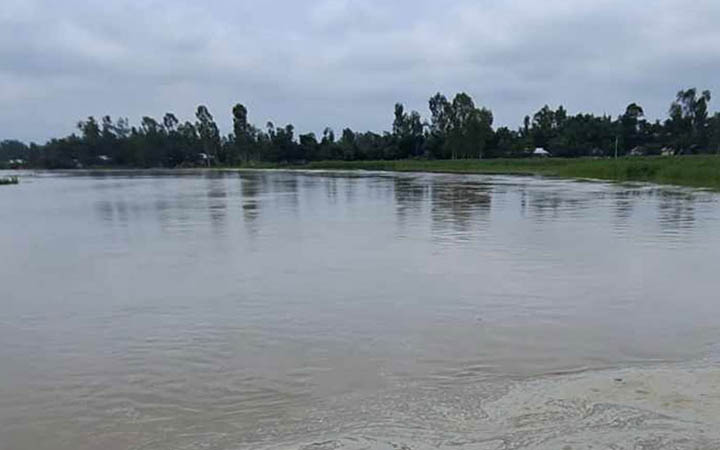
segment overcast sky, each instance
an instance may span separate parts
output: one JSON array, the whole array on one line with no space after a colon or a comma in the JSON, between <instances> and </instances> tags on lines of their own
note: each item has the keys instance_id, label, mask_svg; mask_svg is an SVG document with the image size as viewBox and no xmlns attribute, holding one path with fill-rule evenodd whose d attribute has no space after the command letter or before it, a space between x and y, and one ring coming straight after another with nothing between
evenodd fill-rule
<instances>
[{"instance_id":1,"label":"overcast sky","mask_svg":"<svg viewBox=\"0 0 720 450\"><path fill-rule=\"evenodd\" d=\"M183 120L192 118L196 105L206 103L225 133L229 131L231 105L244 102L255 125L294 123L299 132L321 132L324 127L389 130L395 101L428 116L427 99L438 90L449 96L463 90L495 114L495 125L520 126L523 116L547 105L564 104L569 111L619 114L630 101L641 104L650 118L663 118L677 90L694 86L720 94L720 0L587 1L581 0L444 0L281 0L155 1L1 0L0 13L0 137L39 141L73 132L74 122L89 115L124 116L136 124L144 114L159 118L170 110Z\"/></svg>"}]
</instances>

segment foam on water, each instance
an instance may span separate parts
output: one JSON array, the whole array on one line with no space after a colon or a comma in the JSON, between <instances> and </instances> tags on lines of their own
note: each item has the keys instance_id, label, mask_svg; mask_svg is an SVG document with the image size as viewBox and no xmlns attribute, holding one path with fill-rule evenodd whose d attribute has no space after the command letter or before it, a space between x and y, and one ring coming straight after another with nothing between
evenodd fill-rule
<instances>
[{"instance_id":1,"label":"foam on water","mask_svg":"<svg viewBox=\"0 0 720 450\"><path fill-rule=\"evenodd\" d=\"M311 443L272 445L267 449L336 450L390 450L461 449L484 450L588 450L592 449L631 450L708 450L720 448L720 430L717 425L720 417L720 369L714 367L690 366L661 366L663 367L600 371L547 377L510 383L497 382L481 391L475 387L444 395L430 395L414 404L399 402L391 397L382 406L385 411L375 410L370 413L382 418L373 425L372 418L363 430L338 437L329 434ZM385 418L394 416L402 419L398 423L415 423L415 428L395 428L379 425L393 423ZM356 406L361 410L367 406L360 403ZM446 402L448 396L455 399Z\"/></svg>"}]
</instances>

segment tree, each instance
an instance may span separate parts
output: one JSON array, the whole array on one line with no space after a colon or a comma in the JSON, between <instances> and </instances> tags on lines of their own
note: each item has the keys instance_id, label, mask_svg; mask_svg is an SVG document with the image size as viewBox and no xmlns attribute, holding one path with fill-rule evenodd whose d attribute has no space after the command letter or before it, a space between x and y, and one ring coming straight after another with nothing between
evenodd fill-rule
<instances>
[{"instance_id":1,"label":"tree","mask_svg":"<svg viewBox=\"0 0 720 450\"><path fill-rule=\"evenodd\" d=\"M224 158L220 157L225 155L220 155L221 143L219 131L213 117L205 106L199 105L196 112L197 124L197 129L204 153L208 155L213 160L219 160L224 163Z\"/></svg>"},{"instance_id":2,"label":"tree","mask_svg":"<svg viewBox=\"0 0 720 450\"><path fill-rule=\"evenodd\" d=\"M643 108L635 103L632 103L627 106L624 114L619 118L620 130L620 137L622 141L622 147L626 153L641 144L640 133L640 121L644 116Z\"/></svg>"},{"instance_id":3,"label":"tree","mask_svg":"<svg viewBox=\"0 0 720 450\"><path fill-rule=\"evenodd\" d=\"M720 113L715 113L708 121L708 140L711 153L712 152L720 154Z\"/></svg>"},{"instance_id":4,"label":"tree","mask_svg":"<svg viewBox=\"0 0 720 450\"><path fill-rule=\"evenodd\" d=\"M547 105L546 105L533 115L532 122L532 127L533 145L537 147L548 148L551 140L556 137L557 126L555 116L555 112Z\"/></svg>"},{"instance_id":5,"label":"tree","mask_svg":"<svg viewBox=\"0 0 720 450\"><path fill-rule=\"evenodd\" d=\"M335 141L335 135L333 129L327 126L323 131L323 136L320 143L319 154L319 159L323 160L328 159L339 159L339 155L340 153Z\"/></svg>"},{"instance_id":6,"label":"tree","mask_svg":"<svg viewBox=\"0 0 720 450\"><path fill-rule=\"evenodd\" d=\"M163 118L163 125L166 131L169 133L175 132L179 123L177 118L174 114L170 113L166 113Z\"/></svg>"},{"instance_id":7,"label":"tree","mask_svg":"<svg viewBox=\"0 0 720 450\"><path fill-rule=\"evenodd\" d=\"M393 124L393 134L397 148L396 157L403 158L420 156L422 150L423 138L423 126L421 116L417 111L413 111L409 114L405 113L403 105L400 103L395 104L395 118Z\"/></svg>"},{"instance_id":8,"label":"tree","mask_svg":"<svg viewBox=\"0 0 720 450\"><path fill-rule=\"evenodd\" d=\"M77 127L82 132L82 145L77 146L72 152L74 155L72 159L76 160L75 163L80 163L84 165L89 165L95 162L100 153L101 131L99 124L93 116L89 116L87 120L78 122Z\"/></svg>"},{"instance_id":9,"label":"tree","mask_svg":"<svg viewBox=\"0 0 720 450\"><path fill-rule=\"evenodd\" d=\"M253 127L248 122L248 112L245 106L241 104L236 104L233 108L232 113L233 117L234 145L236 154L246 163L252 158L254 143L253 134Z\"/></svg>"},{"instance_id":10,"label":"tree","mask_svg":"<svg viewBox=\"0 0 720 450\"><path fill-rule=\"evenodd\" d=\"M464 93L460 93L455 96L447 112L448 122L446 134L445 145L448 149L445 153L450 153L451 159L464 158L482 158L483 151L492 134L492 127L493 117L491 112L485 108L477 109L471 97Z\"/></svg>"},{"instance_id":11,"label":"tree","mask_svg":"<svg viewBox=\"0 0 720 450\"><path fill-rule=\"evenodd\" d=\"M314 133L307 133L299 136L300 152L302 160L311 160L318 159L320 146Z\"/></svg>"},{"instance_id":12,"label":"tree","mask_svg":"<svg viewBox=\"0 0 720 450\"><path fill-rule=\"evenodd\" d=\"M709 90L704 91L698 96L696 88L692 88L679 91L674 102L670 105L669 114L670 117L666 124L673 143L681 152L687 150L695 150L707 145L707 138L708 104L711 99L711 94Z\"/></svg>"},{"instance_id":13,"label":"tree","mask_svg":"<svg viewBox=\"0 0 720 450\"><path fill-rule=\"evenodd\" d=\"M554 155L567 157L610 155L614 149L616 138L620 139L622 153L641 145L646 152L658 154L664 145L690 152L711 151L720 153L720 114L709 113L710 92L692 88L678 92L668 111L667 121L645 121L643 108L636 103L629 104L621 115L569 114L563 105L554 110L546 105L532 115L527 115L515 131L503 126L493 132L493 114L489 109L478 106L467 93L458 93L451 101L439 92L428 100L430 115L426 123L418 111L407 111L402 102L395 105L391 132L357 132L345 127L339 140L331 128L326 128L319 139L312 133L304 133L295 140L295 128L290 124L280 128L269 122L266 129L258 129L249 122L247 109L240 103L232 108L232 132L223 137L206 106L198 106L195 121L182 123L173 113L166 113L160 121L146 115L135 127L125 117L114 121L106 114L99 122L92 116L77 123L78 133L29 147L15 141L5 141L0 144L0 160L26 159L32 167L71 168L89 164L111 164L140 167L156 166L171 167L197 165L199 152L205 152L215 163L232 164L259 159L275 162L300 162L323 159L344 159L349 160L415 158L422 156L441 159L516 156L526 155L533 146L547 147ZM11 154L27 156L11 158Z\"/></svg>"},{"instance_id":14,"label":"tree","mask_svg":"<svg viewBox=\"0 0 720 450\"><path fill-rule=\"evenodd\" d=\"M82 121L78 122L77 127L82 133L82 138L89 144L95 144L100 138L100 128L96 120L92 115L86 121Z\"/></svg>"},{"instance_id":15,"label":"tree","mask_svg":"<svg viewBox=\"0 0 720 450\"><path fill-rule=\"evenodd\" d=\"M356 159L355 137L355 133L349 128L344 128L341 137L338 143L338 146L340 150L342 159L347 160L351 160Z\"/></svg>"},{"instance_id":16,"label":"tree","mask_svg":"<svg viewBox=\"0 0 720 450\"><path fill-rule=\"evenodd\" d=\"M445 143L449 129L449 116L451 107L449 102L445 96L440 93L437 93L429 99L429 108L431 113L431 117L429 127L429 131L425 139L426 145L426 153L431 157L441 159L449 157L446 153L447 148Z\"/></svg>"},{"instance_id":17,"label":"tree","mask_svg":"<svg viewBox=\"0 0 720 450\"><path fill-rule=\"evenodd\" d=\"M513 131L506 127L500 127L494 134L494 138L487 152L489 157L514 157L522 155L523 149L522 139L519 132Z\"/></svg>"},{"instance_id":18,"label":"tree","mask_svg":"<svg viewBox=\"0 0 720 450\"><path fill-rule=\"evenodd\" d=\"M439 93L438 93L429 99L429 108L431 112L431 123L430 128L432 132L440 136L444 136L449 131L451 105L445 96Z\"/></svg>"},{"instance_id":19,"label":"tree","mask_svg":"<svg viewBox=\"0 0 720 450\"><path fill-rule=\"evenodd\" d=\"M9 161L18 159L28 161L31 157L31 149L21 141L15 140L4 140L0 142L0 168L10 165Z\"/></svg>"},{"instance_id":20,"label":"tree","mask_svg":"<svg viewBox=\"0 0 720 450\"><path fill-rule=\"evenodd\" d=\"M164 147L163 163L170 167L174 167L182 165L189 153L186 153L184 149L183 137L180 131L180 123L177 117L172 113L168 112L163 116L162 127L164 131L163 147Z\"/></svg>"},{"instance_id":21,"label":"tree","mask_svg":"<svg viewBox=\"0 0 720 450\"><path fill-rule=\"evenodd\" d=\"M392 131L394 135L399 137L403 136L406 132L406 123L407 116L404 112L404 106L400 103L396 103L395 105L393 126Z\"/></svg>"}]
</instances>

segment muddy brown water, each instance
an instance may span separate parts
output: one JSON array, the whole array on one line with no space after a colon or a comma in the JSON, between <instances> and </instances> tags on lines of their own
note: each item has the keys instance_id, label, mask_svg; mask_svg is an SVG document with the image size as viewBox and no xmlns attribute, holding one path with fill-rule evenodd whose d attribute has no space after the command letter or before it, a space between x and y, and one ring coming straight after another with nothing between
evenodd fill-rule
<instances>
[{"instance_id":1,"label":"muddy brown water","mask_svg":"<svg viewBox=\"0 0 720 450\"><path fill-rule=\"evenodd\" d=\"M720 340L720 195L704 191L642 184L624 185L528 177L372 173L357 172L211 171L165 172L25 173L19 185L0 189L0 449L327 449L720 448L720 440L712 426L720 381L713 369Z\"/></svg>"}]
</instances>

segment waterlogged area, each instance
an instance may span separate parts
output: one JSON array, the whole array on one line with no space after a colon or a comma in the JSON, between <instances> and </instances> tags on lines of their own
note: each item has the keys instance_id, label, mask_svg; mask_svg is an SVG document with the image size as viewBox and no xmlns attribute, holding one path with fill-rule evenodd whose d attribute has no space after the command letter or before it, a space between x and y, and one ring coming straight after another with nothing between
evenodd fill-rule
<instances>
[{"instance_id":1,"label":"waterlogged area","mask_svg":"<svg viewBox=\"0 0 720 450\"><path fill-rule=\"evenodd\" d=\"M423 449L720 449L720 370L716 369L720 338L717 261L720 254L720 195L705 191L648 185L623 185L529 177L331 172L235 171L26 173L19 184L0 191L0 449Z\"/></svg>"}]
</instances>

